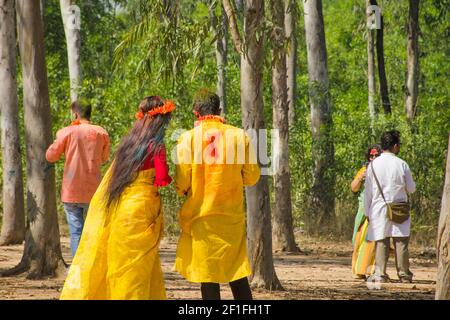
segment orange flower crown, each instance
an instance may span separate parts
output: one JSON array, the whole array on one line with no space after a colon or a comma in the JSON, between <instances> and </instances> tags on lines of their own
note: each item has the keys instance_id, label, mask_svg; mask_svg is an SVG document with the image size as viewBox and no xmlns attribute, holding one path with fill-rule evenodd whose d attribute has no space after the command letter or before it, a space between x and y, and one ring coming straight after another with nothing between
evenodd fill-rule
<instances>
[{"instance_id":1,"label":"orange flower crown","mask_svg":"<svg viewBox=\"0 0 450 320\"><path fill-rule=\"evenodd\" d=\"M136 119L139 120L143 119L146 114L151 117L153 117L159 114L166 114L172 112L176 108L174 103L169 100L165 102L163 106L155 108L145 113L141 111L137 112L135 115Z\"/></svg>"}]
</instances>

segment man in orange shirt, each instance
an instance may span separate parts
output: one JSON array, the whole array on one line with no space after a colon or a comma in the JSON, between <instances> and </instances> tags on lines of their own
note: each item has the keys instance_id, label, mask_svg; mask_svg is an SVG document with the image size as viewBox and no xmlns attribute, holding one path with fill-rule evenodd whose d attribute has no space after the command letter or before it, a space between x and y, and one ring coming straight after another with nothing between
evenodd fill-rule
<instances>
[{"instance_id":1,"label":"man in orange shirt","mask_svg":"<svg viewBox=\"0 0 450 320\"><path fill-rule=\"evenodd\" d=\"M72 256L75 255L81 236L84 223L84 214L89 207L89 203L101 181L101 175L100 168L103 163L107 161L109 157L110 145L108 134L102 127L90 123L91 111L91 105L87 102L82 100L77 102L73 102L71 106L72 111L76 118L70 126L63 128L57 132L55 142L47 149L46 156L47 161L53 163L59 160L63 153L65 156L64 172L62 184L61 197L68 222L71 240L70 244Z\"/></svg>"}]
</instances>

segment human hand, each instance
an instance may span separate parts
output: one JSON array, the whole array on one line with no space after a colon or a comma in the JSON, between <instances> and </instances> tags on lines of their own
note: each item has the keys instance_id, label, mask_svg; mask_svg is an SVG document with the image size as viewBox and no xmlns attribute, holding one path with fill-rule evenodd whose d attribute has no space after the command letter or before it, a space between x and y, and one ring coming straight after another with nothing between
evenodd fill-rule
<instances>
[{"instance_id":1,"label":"human hand","mask_svg":"<svg viewBox=\"0 0 450 320\"><path fill-rule=\"evenodd\" d=\"M360 176L360 180L361 182L365 180L366 176L366 172L367 173L365 170L364 172L362 172Z\"/></svg>"}]
</instances>

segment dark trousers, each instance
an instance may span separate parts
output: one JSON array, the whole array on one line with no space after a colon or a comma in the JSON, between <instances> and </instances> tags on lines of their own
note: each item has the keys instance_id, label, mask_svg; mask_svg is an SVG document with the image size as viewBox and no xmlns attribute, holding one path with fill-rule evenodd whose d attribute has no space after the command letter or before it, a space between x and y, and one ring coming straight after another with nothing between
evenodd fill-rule
<instances>
[{"instance_id":1,"label":"dark trousers","mask_svg":"<svg viewBox=\"0 0 450 320\"><path fill-rule=\"evenodd\" d=\"M408 247L409 241L409 237L392 237L393 241L395 250L395 257L396 255L395 263L397 271L399 277L412 277L412 273L409 269L409 252ZM381 276L386 275L387 264L389 256L390 238L386 238L376 242L376 259L375 257L376 273Z\"/></svg>"},{"instance_id":2,"label":"dark trousers","mask_svg":"<svg viewBox=\"0 0 450 320\"><path fill-rule=\"evenodd\" d=\"M253 300L251 291L247 277L237 280L233 281L229 283L233 296L235 300ZM201 292L203 300L221 300L220 291L220 285L217 283L201 283Z\"/></svg>"}]
</instances>

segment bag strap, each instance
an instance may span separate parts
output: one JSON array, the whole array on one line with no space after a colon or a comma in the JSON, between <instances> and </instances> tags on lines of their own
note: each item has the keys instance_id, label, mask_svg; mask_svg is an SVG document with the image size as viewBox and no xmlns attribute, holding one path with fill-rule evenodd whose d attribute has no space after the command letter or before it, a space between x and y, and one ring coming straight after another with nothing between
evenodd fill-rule
<instances>
[{"instance_id":1,"label":"bag strap","mask_svg":"<svg viewBox=\"0 0 450 320\"><path fill-rule=\"evenodd\" d=\"M373 162L371 162L371 166L372 172L374 177L379 190L385 203L387 204L385 205L388 205L387 201L385 199L381 186L377 177L375 173L375 171L373 166Z\"/></svg>"}]
</instances>

